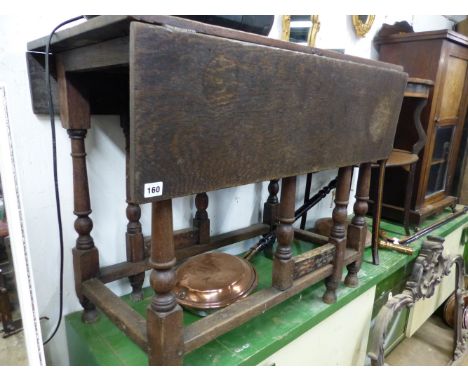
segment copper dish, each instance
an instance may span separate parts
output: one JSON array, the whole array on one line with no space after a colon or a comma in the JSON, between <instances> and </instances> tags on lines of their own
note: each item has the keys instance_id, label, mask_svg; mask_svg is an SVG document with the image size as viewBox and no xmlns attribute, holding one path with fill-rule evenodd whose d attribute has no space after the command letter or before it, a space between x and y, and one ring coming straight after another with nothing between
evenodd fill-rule
<instances>
[{"instance_id":1,"label":"copper dish","mask_svg":"<svg viewBox=\"0 0 468 382\"><path fill-rule=\"evenodd\" d=\"M445 323L449 326L453 328L455 320L455 301L456 303L455 293L452 293L445 303L443 310L443 319ZM468 329L468 294L463 295L464 306L462 316L462 329ZM465 291L468 287L468 277L465 275L464 281L465 287Z\"/></svg>"},{"instance_id":2,"label":"copper dish","mask_svg":"<svg viewBox=\"0 0 468 382\"><path fill-rule=\"evenodd\" d=\"M453 328L455 320L455 294L452 294L448 299L444 306L443 313L443 319L447 325ZM468 296L464 296L464 306L462 316L462 329L468 329Z\"/></svg>"},{"instance_id":3,"label":"copper dish","mask_svg":"<svg viewBox=\"0 0 468 382\"><path fill-rule=\"evenodd\" d=\"M176 271L176 280L175 293L178 303L182 306L198 310L216 309L224 307L246 296L256 288L258 280L256 272L252 265L245 259L224 253L204 253L193 257L184 262Z\"/></svg>"}]
</instances>

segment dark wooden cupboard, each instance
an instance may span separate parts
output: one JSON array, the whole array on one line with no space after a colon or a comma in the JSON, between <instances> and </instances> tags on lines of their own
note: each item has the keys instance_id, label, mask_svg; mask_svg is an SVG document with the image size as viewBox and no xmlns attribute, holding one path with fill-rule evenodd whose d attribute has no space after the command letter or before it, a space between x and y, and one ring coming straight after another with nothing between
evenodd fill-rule
<instances>
[{"instance_id":1,"label":"dark wooden cupboard","mask_svg":"<svg viewBox=\"0 0 468 382\"><path fill-rule=\"evenodd\" d=\"M452 191L453 179L457 163L468 103L468 37L449 30L394 34L376 39L375 43L378 50L380 60L401 65L410 76L429 79L435 82L426 107L422 112L421 119L427 135L427 141L417 167L411 205L411 222L419 225L424 219L448 206L456 205L457 200ZM403 193L398 191L406 184L407 171L397 168L386 173L382 217L401 220L403 216ZM404 117L400 119L395 138L395 147L403 148L411 146L415 138L410 125Z\"/></svg>"}]
</instances>

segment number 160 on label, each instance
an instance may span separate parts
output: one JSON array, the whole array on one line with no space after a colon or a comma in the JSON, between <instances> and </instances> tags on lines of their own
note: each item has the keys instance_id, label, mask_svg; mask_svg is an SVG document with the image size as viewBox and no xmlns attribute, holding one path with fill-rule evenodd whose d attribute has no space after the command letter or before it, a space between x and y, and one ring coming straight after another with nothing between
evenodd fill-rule
<instances>
[{"instance_id":1,"label":"number 160 on label","mask_svg":"<svg viewBox=\"0 0 468 382\"><path fill-rule=\"evenodd\" d=\"M146 183L144 186L144 197L147 198L158 196L161 196L163 191L163 182L155 182L153 183Z\"/></svg>"}]
</instances>

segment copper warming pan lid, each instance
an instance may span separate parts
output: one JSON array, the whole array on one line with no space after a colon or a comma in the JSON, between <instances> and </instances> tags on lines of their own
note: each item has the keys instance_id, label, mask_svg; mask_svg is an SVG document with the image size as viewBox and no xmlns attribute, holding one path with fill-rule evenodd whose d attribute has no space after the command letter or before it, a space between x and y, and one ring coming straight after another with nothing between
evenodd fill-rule
<instances>
[{"instance_id":1,"label":"copper warming pan lid","mask_svg":"<svg viewBox=\"0 0 468 382\"><path fill-rule=\"evenodd\" d=\"M252 265L246 260L240 257L223 253L204 253L193 257L184 262L176 271L176 280L175 293L178 303L185 307L204 310L209 309L222 308L248 295L257 285L257 275Z\"/></svg>"}]
</instances>

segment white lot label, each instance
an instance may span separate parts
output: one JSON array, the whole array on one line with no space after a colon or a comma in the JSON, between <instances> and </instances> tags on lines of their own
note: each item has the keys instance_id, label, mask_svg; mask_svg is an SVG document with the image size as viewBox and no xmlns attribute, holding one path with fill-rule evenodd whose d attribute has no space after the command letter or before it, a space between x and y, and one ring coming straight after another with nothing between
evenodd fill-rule
<instances>
[{"instance_id":1,"label":"white lot label","mask_svg":"<svg viewBox=\"0 0 468 382\"><path fill-rule=\"evenodd\" d=\"M144 185L144 197L147 198L158 196L161 196L163 191L163 182L155 182L153 183L148 183Z\"/></svg>"}]
</instances>

